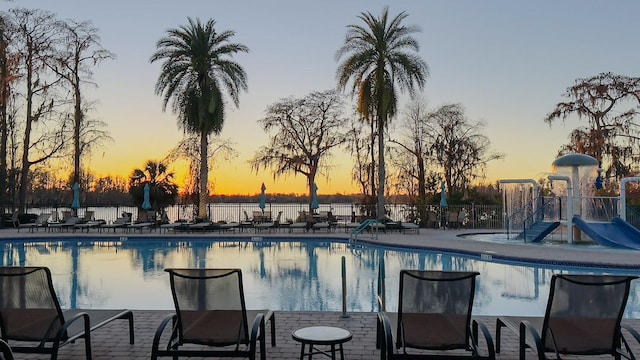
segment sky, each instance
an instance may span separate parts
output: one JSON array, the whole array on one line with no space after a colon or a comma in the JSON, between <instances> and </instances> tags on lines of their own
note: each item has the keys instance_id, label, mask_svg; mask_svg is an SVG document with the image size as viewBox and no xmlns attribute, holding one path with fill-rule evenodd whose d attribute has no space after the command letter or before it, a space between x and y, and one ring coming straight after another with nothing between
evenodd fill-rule
<instances>
[{"instance_id":1,"label":"sky","mask_svg":"<svg viewBox=\"0 0 640 360\"><path fill-rule=\"evenodd\" d=\"M558 150L567 141L570 131L587 123L574 118L548 126L543 120L575 80L606 72L639 77L640 55L637 34L637 15L640 11L640 2L633 0L604 1L584 0L543 1L401 0L386 2L375 0L334 0L312 1L290 0L141 0L137 1L37 0L15 0L0 3L0 10L15 7L36 8L55 12L61 19L90 20L99 31L102 46L115 54L117 59L103 62L93 73L99 88L86 92L98 103L91 116L107 123L113 142L105 144L84 165L96 174L128 176L134 168L142 168L147 159L162 159L183 136L172 113L162 111L161 98L154 94L154 86L160 71L160 63L149 63L157 42L168 30L188 23L187 18L215 19L218 30L232 30L237 33L233 40L247 46L251 52L234 57L248 73L248 91L241 94L239 109L229 104L221 138L231 140L239 156L229 161L218 161L211 170L214 194L257 194L263 181L271 193L307 193L305 177L291 175L275 179L269 169L253 173L248 162L260 147L268 144L269 139L258 123L269 105L289 96L301 97L311 92L336 88L336 52L344 42L347 25L361 22L357 17L362 11L378 15L387 4L391 15L406 11L405 25L418 25L422 31L414 35L420 45L419 55L427 62L430 72L422 97L431 109L450 103L462 103L470 121L483 121L486 125L483 132L491 141L491 151L504 153L506 158L489 163L486 173L486 182L502 179L538 179L549 173ZM351 182L351 159L344 150L334 152L330 174L317 178L318 194L353 193L360 192ZM180 181L184 171L178 166L174 168ZM401 109L409 99L404 95L399 104ZM392 120L398 127L401 118Z\"/></svg>"}]
</instances>

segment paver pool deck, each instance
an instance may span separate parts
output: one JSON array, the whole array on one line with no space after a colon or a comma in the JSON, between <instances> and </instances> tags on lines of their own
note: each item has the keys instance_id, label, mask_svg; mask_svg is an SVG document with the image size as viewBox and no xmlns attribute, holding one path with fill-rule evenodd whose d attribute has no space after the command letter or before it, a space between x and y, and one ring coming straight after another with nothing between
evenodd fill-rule
<instances>
[{"instance_id":1,"label":"paver pool deck","mask_svg":"<svg viewBox=\"0 0 640 360\"><path fill-rule=\"evenodd\" d=\"M462 234L488 232L480 230L443 230L421 229L419 234L411 233L404 234L396 233L378 234L377 238L367 234L359 235L359 241L385 245L432 249L473 254L484 258L530 261L568 265L589 264L593 266L640 269L640 251L572 246L545 246L537 244L510 244L468 240L457 236ZM292 339L291 334L297 328L316 325L337 326L352 330L354 339L344 344L345 359L379 360L380 352L375 348L376 325L376 313L349 313L349 318L343 318L337 312L290 312L276 311L276 347L267 346L267 359L298 359L300 354L300 344ZM171 310L134 310L136 343L131 346L128 341L126 322L116 321L92 333L93 359L149 359L152 340L159 323ZM341 232L307 234L280 232L254 234L253 230L242 233L225 233L161 234L157 232L129 234L120 232L107 234L94 231L88 233L68 232L59 233L40 231L30 232L23 230L18 233L15 229L2 229L0 233L0 239L32 238L107 237L118 239L122 236L139 237L222 237L323 237L347 239L349 235ZM502 350L497 359L518 359L518 338L506 330L502 339ZM79 360L85 358L82 340L61 348L59 359ZM484 321L495 336L495 317L481 315L480 320ZM16 359L49 359L45 355L16 354ZM624 321L640 331L640 319L625 319ZM640 344L632 343L636 356L640 356ZM533 359L535 354L529 350L526 357ZM583 357L569 357L565 359L579 359ZM607 359L612 357L588 357Z\"/></svg>"}]
</instances>

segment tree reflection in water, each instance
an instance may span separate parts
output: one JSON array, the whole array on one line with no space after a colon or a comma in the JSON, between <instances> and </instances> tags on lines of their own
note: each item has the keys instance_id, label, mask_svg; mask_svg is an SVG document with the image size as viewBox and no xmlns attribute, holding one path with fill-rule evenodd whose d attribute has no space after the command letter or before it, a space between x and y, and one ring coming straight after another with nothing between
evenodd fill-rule
<instances>
[{"instance_id":1,"label":"tree reflection in water","mask_svg":"<svg viewBox=\"0 0 640 360\"><path fill-rule=\"evenodd\" d=\"M291 311L342 311L341 258L345 255L347 272L347 311L377 311L378 272L381 262L385 267L386 309L393 312L397 306L399 273L401 269L479 271L474 307L474 315L543 315L546 303L551 275L555 273L609 273L640 274L629 270L553 267L548 265L510 264L483 261L477 257L411 249L371 246L350 247L347 243L305 237L297 240L270 238L254 241L248 239L232 238L215 241L208 239L182 238L168 239L132 238L126 241L62 240L52 242L28 241L3 242L0 248L2 263L7 266L46 266L51 268L57 292L63 307L94 308L173 309L168 276L163 270L172 267L242 268L247 307ZM624 316L632 318L640 318L640 287L634 283Z\"/></svg>"}]
</instances>

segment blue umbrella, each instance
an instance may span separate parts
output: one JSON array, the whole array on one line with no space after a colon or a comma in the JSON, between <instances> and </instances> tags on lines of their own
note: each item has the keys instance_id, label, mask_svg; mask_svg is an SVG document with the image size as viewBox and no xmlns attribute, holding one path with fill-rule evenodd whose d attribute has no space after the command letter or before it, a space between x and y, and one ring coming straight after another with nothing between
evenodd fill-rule
<instances>
[{"instance_id":1,"label":"blue umbrella","mask_svg":"<svg viewBox=\"0 0 640 360\"><path fill-rule=\"evenodd\" d=\"M150 201L150 188L148 182L144 187L144 193L143 202L141 207L145 210L150 210L152 207Z\"/></svg>"},{"instance_id":2,"label":"blue umbrella","mask_svg":"<svg viewBox=\"0 0 640 360\"><path fill-rule=\"evenodd\" d=\"M446 188L445 183L443 180L441 183L441 189L442 189L441 193L440 206L444 208L448 207L448 204L446 198Z\"/></svg>"},{"instance_id":3,"label":"blue umbrella","mask_svg":"<svg viewBox=\"0 0 640 360\"><path fill-rule=\"evenodd\" d=\"M80 188L79 187L78 183L75 183L73 186L73 201L71 205L71 208L76 210L80 208L79 191Z\"/></svg>"},{"instance_id":4,"label":"blue umbrella","mask_svg":"<svg viewBox=\"0 0 640 360\"><path fill-rule=\"evenodd\" d=\"M314 182L312 189L312 199L311 208L314 210L318 209L319 207L317 191L318 189L317 185Z\"/></svg>"},{"instance_id":5,"label":"blue umbrella","mask_svg":"<svg viewBox=\"0 0 640 360\"><path fill-rule=\"evenodd\" d=\"M262 183L261 190L261 194L259 206L264 212L264 210L266 206L266 187L264 183Z\"/></svg>"}]
</instances>

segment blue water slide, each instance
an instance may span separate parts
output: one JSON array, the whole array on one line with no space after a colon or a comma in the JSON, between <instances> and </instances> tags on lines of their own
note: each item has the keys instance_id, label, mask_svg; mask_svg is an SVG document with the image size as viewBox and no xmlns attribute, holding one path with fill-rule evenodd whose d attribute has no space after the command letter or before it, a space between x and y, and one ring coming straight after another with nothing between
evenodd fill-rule
<instances>
[{"instance_id":1,"label":"blue water slide","mask_svg":"<svg viewBox=\"0 0 640 360\"><path fill-rule=\"evenodd\" d=\"M612 222L597 223L584 221L581 217L576 215L573 219L573 223L593 240L599 244L605 246L617 248L640 249L640 231L625 221L619 218L615 218Z\"/></svg>"}]
</instances>

